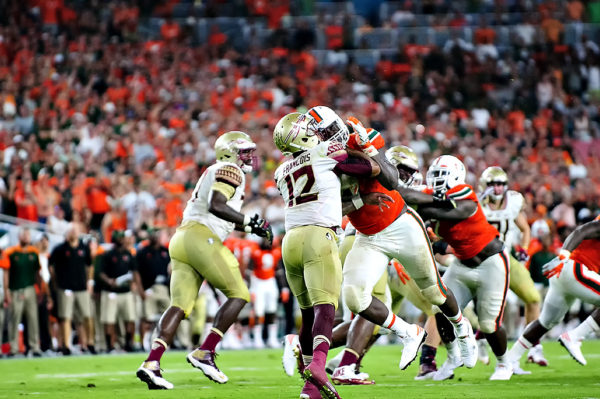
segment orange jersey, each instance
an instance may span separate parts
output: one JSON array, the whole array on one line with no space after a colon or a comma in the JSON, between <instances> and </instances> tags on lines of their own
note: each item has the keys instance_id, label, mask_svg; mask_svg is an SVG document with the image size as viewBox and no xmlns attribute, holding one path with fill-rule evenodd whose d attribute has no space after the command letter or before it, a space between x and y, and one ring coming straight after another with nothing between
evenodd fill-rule
<instances>
[{"instance_id":1,"label":"orange jersey","mask_svg":"<svg viewBox=\"0 0 600 399\"><path fill-rule=\"evenodd\" d=\"M584 239L572 252L570 258L574 261L582 264L592 271L600 274L600 239ZM600 222L600 215L595 220Z\"/></svg>"},{"instance_id":2,"label":"orange jersey","mask_svg":"<svg viewBox=\"0 0 600 399\"><path fill-rule=\"evenodd\" d=\"M281 248L274 248L270 250L257 249L252 252L251 257L254 266L253 275L258 278L263 280L267 280L275 277L276 268L281 258Z\"/></svg>"},{"instance_id":3,"label":"orange jersey","mask_svg":"<svg viewBox=\"0 0 600 399\"><path fill-rule=\"evenodd\" d=\"M358 178L359 188L359 193L366 194L373 192L379 192L389 195L395 201L392 203L388 203L389 207L382 212L377 205L364 205L359 209L348 214L348 217L353 226L362 234L371 235L378 233L387 227L397 219L405 206L405 202L399 193L395 190L388 190L374 178ZM380 133L372 129L368 129L370 141L378 150L382 148L385 143L383 138ZM348 147L359 150L356 134L351 134L348 143Z\"/></svg>"},{"instance_id":4,"label":"orange jersey","mask_svg":"<svg viewBox=\"0 0 600 399\"><path fill-rule=\"evenodd\" d=\"M499 236L499 231L487 221L476 195L471 186L465 184L461 184L454 187L448 191L448 197L456 201L465 200L471 200L477 202L477 210L473 215L461 221L449 221L445 220L439 221L435 230L436 234L442 237L454 250L455 254L459 259L464 260L470 259L478 254L495 238ZM432 190L428 187L424 192L428 194L432 194Z\"/></svg>"}]
</instances>

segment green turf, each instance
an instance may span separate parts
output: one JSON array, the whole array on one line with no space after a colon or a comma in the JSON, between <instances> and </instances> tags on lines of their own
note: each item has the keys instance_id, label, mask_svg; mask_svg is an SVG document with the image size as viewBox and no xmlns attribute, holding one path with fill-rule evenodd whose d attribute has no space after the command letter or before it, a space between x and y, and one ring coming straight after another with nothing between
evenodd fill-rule
<instances>
[{"instance_id":1,"label":"green turf","mask_svg":"<svg viewBox=\"0 0 600 399\"><path fill-rule=\"evenodd\" d=\"M90 356L59 358L0 360L0 398L14 398L22 396L32 396L44 398L197 398L297 398L302 385L299 376L289 377L283 373L280 361L281 352L277 350L256 351L224 351L217 361L222 370L229 376L230 380L226 385L218 385L209 381L199 372L185 362L185 352L169 352L164 356L162 364L166 378L176 385L173 391L148 391L145 386L135 378L135 370L144 358L144 354ZM343 398L463 398L506 397L515 398L600 397L600 341L584 342L584 350L587 355L588 365L583 368L570 358L565 350L554 342L544 343L544 349L550 363L549 367L543 368L536 365L524 365L525 369L534 371L530 376L514 376L510 382L491 382L487 380L493 370L492 366L477 365L473 370L458 369L454 380L440 383L413 381L418 366L414 363L405 371L400 371L397 366L401 349L396 346L376 346L364 361L364 369L377 381L375 386L340 387L339 391Z\"/></svg>"}]
</instances>

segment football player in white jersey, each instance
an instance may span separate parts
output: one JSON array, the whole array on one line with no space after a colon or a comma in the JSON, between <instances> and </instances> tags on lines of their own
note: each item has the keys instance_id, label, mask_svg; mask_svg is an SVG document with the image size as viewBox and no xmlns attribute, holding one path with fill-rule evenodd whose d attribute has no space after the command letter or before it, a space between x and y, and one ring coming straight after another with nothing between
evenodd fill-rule
<instances>
[{"instance_id":1,"label":"football player in white jersey","mask_svg":"<svg viewBox=\"0 0 600 399\"><path fill-rule=\"evenodd\" d=\"M539 292L535 287L529 272L522 262L526 262L528 258L527 252L531 235L526 216L523 210L525 203L522 194L508 188L508 177L505 171L496 165L484 170L479 181L480 196L482 207L488 221L497 228L509 254L510 270L510 289L525 303L525 319L526 325L539 318L541 297ZM536 363L542 366L547 366L547 361L543 354L542 345L538 343L529 352L527 361ZM480 360L485 364L489 364L489 357L484 339L479 341ZM516 259L512 253L513 248Z\"/></svg>"},{"instance_id":2,"label":"football player in white jersey","mask_svg":"<svg viewBox=\"0 0 600 399\"><path fill-rule=\"evenodd\" d=\"M291 113L285 116L278 123L274 131L274 141L280 152L293 157L281 165L275 172L275 179L285 204L285 223L286 233L282 245L282 254L290 289L298 301L302 315L302 325L299 336L303 365L302 375L306 382L302 390L300 398L320 398L321 394L328 398L340 398L325 372L325 363L331 340L333 324L341 287L342 275L337 243L337 232L342 222L342 206L339 174L358 176L377 176L380 172L380 166L368 157L349 156L345 149L349 134L348 129L338 115L327 107L320 106L311 109L308 114ZM359 200L370 202L365 198Z\"/></svg>"},{"instance_id":3,"label":"football player in white jersey","mask_svg":"<svg viewBox=\"0 0 600 399\"><path fill-rule=\"evenodd\" d=\"M251 216L240 213L245 190L245 173L251 172L255 163L254 153L256 146L247 134L237 131L224 133L215 141L215 149L217 162L208 168L201 176L184 211L182 223L170 241L169 250L172 263L172 272L170 286L171 305L162 316L158 324L158 336L153 342L150 354L137 371L137 377L148 385L148 389L172 389L173 385L161 376L160 359L172 340L181 320L189 315L204 280L224 293L228 299L217 312L212 330L201 346L187 355L187 362L200 369L210 380L225 384L229 379L215 364L215 348L240 311L250 299L248 289L241 275L236 257L222 243L235 228L272 240L272 231L268 223L257 215Z\"/></svg>"}]
</instances>

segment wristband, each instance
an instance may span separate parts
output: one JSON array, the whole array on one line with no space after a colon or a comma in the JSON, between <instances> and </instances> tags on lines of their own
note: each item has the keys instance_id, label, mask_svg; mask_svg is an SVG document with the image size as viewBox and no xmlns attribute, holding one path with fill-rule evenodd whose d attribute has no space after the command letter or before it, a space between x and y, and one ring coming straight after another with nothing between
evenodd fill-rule
<instances>
[{"instance_id":1,"label":"wristband","mask_svg":"<svg viewBox=\"0 0 600 399\"><path fill-rule=\"evenodd\" d=\"M357 195L352 197L352 202L356 210L360 209L363 205L364 207L364 203L360 195Z\"/></svg>"},{"instance_id":2,"label":"wristband","mask_svg":"<svg viewBox=\"0 0 600 399\"><path fill-rule=\"evenodd\" d=\"M87 281L87 285L93 287L95 286L95 281L92 279L88 279Z\"/></svg>"},{"instance_id":3,"label":"wristband","mask_svg":"<svg viewBox=\"0 0 600 399\"><path fill-rule=\"evenodd\" d=\"M565 260L570 258L571 254L571 252L565 249L561 249L559 252L559 259L561 260Z\"/></svg>"},{"instance_id":4,"label":"wristband","mask_svg":"<svg viewBox=\"0 0 600 399\"><path fill-rule=\"evenodd\" d=\"M249 215L245 215L244 217L243 226L247 226L251 221L251 217Z\"/></svg>"},{"instance_id":5,"label":"wristband","mask_svg":"<svg viewBox=\"0 0 600 399\"><path fill-rule=\"evenodd\" d=\"M375 147L375 146L370 143L366 146L362 147L361 148L363 152L364 153L370 157L373 157L377 155L378 154L378 150Z\"/></svg>"}]
</instances>

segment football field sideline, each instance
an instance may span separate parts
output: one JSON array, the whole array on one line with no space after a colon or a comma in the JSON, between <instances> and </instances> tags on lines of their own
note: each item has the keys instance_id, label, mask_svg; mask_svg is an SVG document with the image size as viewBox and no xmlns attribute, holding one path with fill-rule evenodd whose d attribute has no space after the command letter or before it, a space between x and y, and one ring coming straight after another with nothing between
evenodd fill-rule
<instances>
[{"instance_id":1,"label":"football field sideline","mask_svg":"<svg viewBox=\"0 0 600 399\"><path fill-rule=\"evenodd\" d=\"M284 374L281 365L281 350L245 350L241 351L222 351L216 362L231 380L226 384L220 385L208 381L201 372L186 364L185 352L177 351L168 352L163 359L164 376L176 386L173 391L149 391L135 376L135 371L145 357L142 353L134 354L0 360L0 398L31 396L47 398L105 398L128 397L157 398L261 398L297 398L303 383L298 376L289 377ZM372 386L341 386L339 391L343 398L383 398L416 396L426 398L475 398L488 397L551 398L600 397L600 382L597 377L600 366L600 341L587 341L582 345L589 364L584 367L573 361L557 342L544 342L544 348L550 365L544 368L524 363L524 368L534 373L528 376L514 376L511 381L487 381L494 367L478 364L473 370L457 369L455 379L443 382L413 381L417 370L417 361L404 372L396 367L402 349L398 346L375 346L364 362L364 369L377 383ZM442 349L438 357L438 367L443 363L444 354Z\"/></svg>"}]
</instances>

